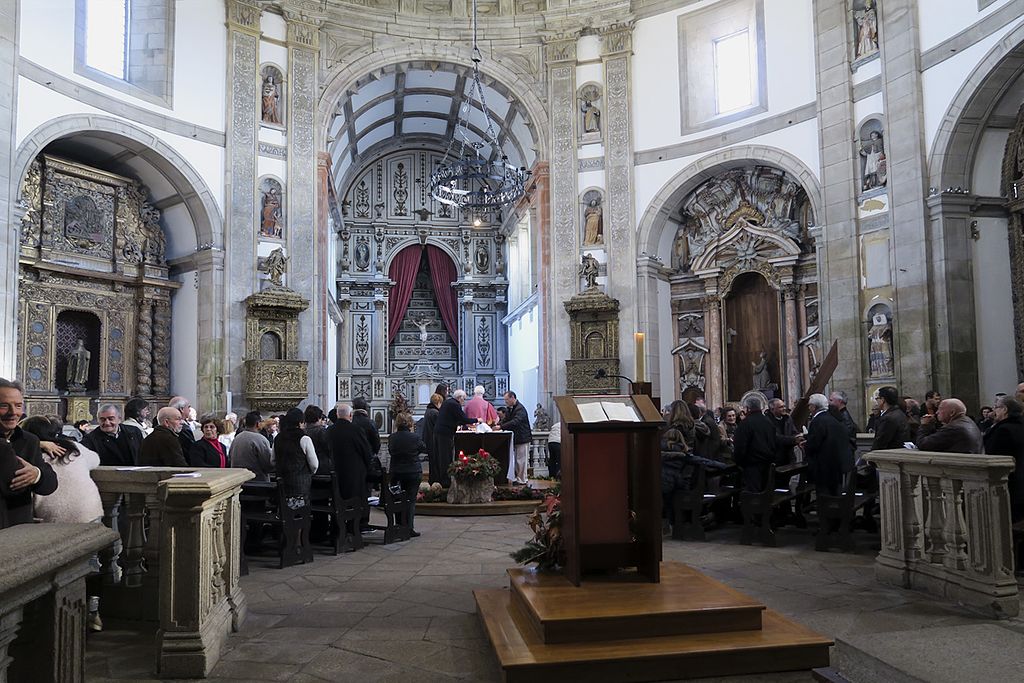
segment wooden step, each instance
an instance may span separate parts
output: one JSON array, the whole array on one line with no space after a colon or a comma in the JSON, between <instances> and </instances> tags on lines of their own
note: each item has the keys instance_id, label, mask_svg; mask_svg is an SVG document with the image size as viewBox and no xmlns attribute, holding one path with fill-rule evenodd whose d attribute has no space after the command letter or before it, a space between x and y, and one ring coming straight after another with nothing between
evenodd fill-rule
<instances>
[{"instance_id":1,"label":"wooden step","mask_svg":"<svg viewBox=\"0 0 1024 683\"><path fill-rule=\"evenodd\" d=\"M508 683L565 683L573 681L618 681L631 682L723 676L801 670L828 666L830 641L770 610L763 611L761 630L742 631L558 644L546 644L530 629L521 630L513 617L512 593L503 589L474 590L479 613Z\"/></svg>"},{"instance_id":2,"label":"wooden step","mask_svg":"<svg viewBox=\"0 0 1024 683\"><path fill-rule=\"evenodd\" d=\"M530 629L541 642L549 644L732 631L759 630L765 605L681 563L667 562L662 564L661 583L650 583L633 573L602 577L587 577L578 588L560 574L517 568L509 570L512 603L524 627Z\"/></svg>"}]
</instances>

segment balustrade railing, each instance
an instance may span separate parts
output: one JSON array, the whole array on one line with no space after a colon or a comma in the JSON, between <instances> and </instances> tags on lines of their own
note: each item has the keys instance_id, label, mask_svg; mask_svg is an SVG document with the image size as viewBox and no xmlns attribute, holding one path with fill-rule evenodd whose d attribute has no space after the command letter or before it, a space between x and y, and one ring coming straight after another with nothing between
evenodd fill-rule
<instances>
[{"instance_id":1,"label":"balustrade railing","mask_svg":"<svg viewBox=\"0 0 1024 683\"><path fill-rule=\"evenodd\" d=\"M1019 611L1018 587L1015 579L1007 474L1015 467L1013 458L1005 456L928 452L900 449L871 452L865 457L878 466L881 515L881 550L876 559L876 576L880 582L921 590L961 603L988 616L1015 617Z\"/></svg>"},{"instance_id":2,"label":"balustrade railing","mask_svg":"<svg viewBox=\"0 0 1024 683\"><path fill-rule=\"evenodd\" d=\"M533 438L529 450L529 470L532 476L536 478L545 478L549 476L548 465L548 454L547 443L549 432L545 431L532 431Z\"/></svg>"},{"instance_id":3,"label":"balustrade railing","mask_svg":"<svg viewBox=\"0 0 1024 683\"><path fill-rule=\"evenodd\" d=\"M244 621L246 610L245 598L239 587L240 535L239 495L242 484L254 476L245 469L138 468L128 470L102 466L92 472L104 505L104 523L117 530L120 542L100 553L104 585L100 611L105 615L158 623L156 672L161 678L204 678L218 660L224 639Z\"/></svg>"}]
</instances>

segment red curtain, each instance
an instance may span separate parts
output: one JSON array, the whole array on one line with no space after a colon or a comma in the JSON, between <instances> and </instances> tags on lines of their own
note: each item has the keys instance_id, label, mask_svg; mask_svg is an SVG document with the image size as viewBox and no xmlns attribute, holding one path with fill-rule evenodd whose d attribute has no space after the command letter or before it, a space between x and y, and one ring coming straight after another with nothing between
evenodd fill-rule
<instances>
[{"instance_id":1,"label":"red curtain","mask_svg":"<svg viewBox=\"0 0 1024 683\"><path fill-rule=\"evenodd\" d=\"M443 322L456 347L459 346L457 314L457 296L452 285L457 279L455 264L440 248L433 245L426 245L426 249L433 287Z\"/></svg>"},{"instance_id":2,"label":"red curtain","mask_svg":"<svg viewBox=\"0 0 1024 683\"><path fill-rule=\"evenodd\" d=\"M389 345L397 334L408 307L413 291L422 255L422 246L414 245L401 250L394 258L389 269L389 278L396 283L389 296L389 314L388 343Z\"/></svg>"}]
</instances>

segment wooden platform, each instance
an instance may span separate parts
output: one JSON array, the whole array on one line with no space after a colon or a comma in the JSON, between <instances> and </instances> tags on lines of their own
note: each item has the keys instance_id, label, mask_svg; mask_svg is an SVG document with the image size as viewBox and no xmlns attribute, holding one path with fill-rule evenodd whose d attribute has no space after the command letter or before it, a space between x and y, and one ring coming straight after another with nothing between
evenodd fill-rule
<instances>
[{"instance_id":1,"label":"wooden platform","mask_svg":"<svg viewBox=\"0 0 1024 683\"><path fill-rule=\"evenodd\" d=\"M510 589L474 590L478 611L508 681L642 681L734 675L809 669L828 666L831 641L771 611L752 599L679 563L662 563L662 583L654 584L633 580L587 579L578 589L558 575L542 575L520 569L510 570Z\"/></svg>"},{"instance_id":2,"label":"wooden platform","mask_svg":"<svg viewBox=\"0 0 1024 683\"><path fill-rule=\"evenodd\" d=\"M531 514L542 501L536 500L518 500L516 501L497 501L489 503L471 504L450 504L446 502L428 503L416 503L415 515L438 516L485 516Z\"/></svg>"}]
</instances>

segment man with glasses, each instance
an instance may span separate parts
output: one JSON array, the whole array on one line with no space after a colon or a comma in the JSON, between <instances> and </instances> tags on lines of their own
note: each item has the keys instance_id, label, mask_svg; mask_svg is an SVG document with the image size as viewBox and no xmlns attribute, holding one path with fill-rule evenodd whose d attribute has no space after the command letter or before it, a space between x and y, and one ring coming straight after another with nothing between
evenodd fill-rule
<instances>
[{"instance_id":1,"label":"man with glasses","mask_svg":"<svg viewBox=\"0 0 1024 683\"><path fill-rule=\"evenodd\" d=\"M18 382L0 378L0 497L3 503L0 507L0 528L33 522L32 495L51 495L57 488L57 478L52 468L42 459L38 438L22 430L18 425L24 414L24 402L22 386Z\"/></svg>"},{"instance_id":2,"label":"man with glasses","mask_svg":"<svg viewBox=\"0 0 1024 683\"><path fill-rule=\"evenodd\" d=\"M157 424L152 433L143 440L139 455L139 465L173 467L188 467L183 454L179 434L182 428L183 419L181 409L168 406L157 412Z\"/></svg>"}]
</instances>

